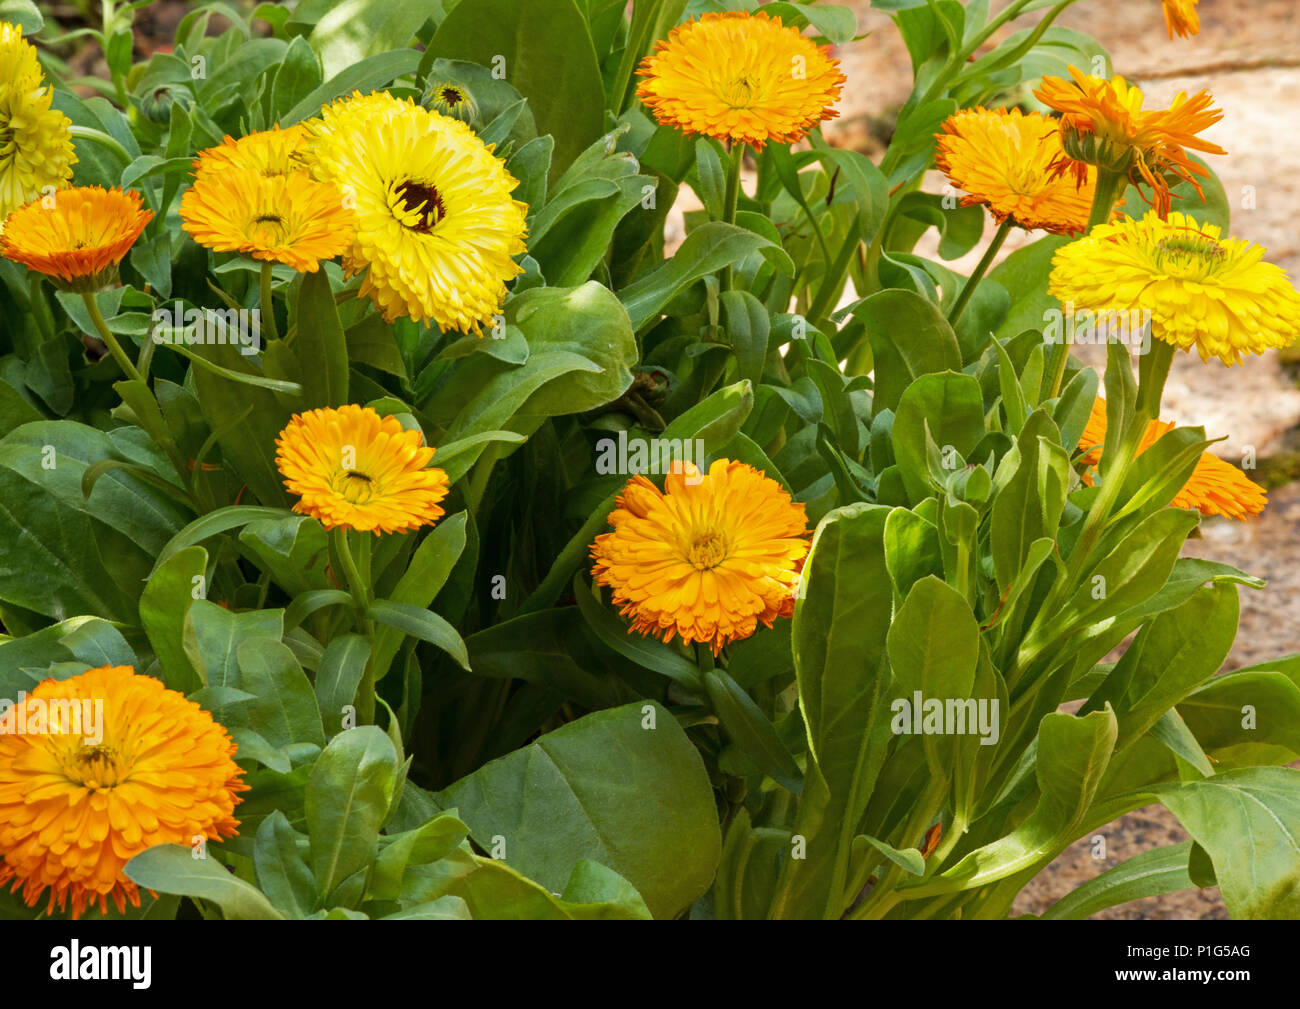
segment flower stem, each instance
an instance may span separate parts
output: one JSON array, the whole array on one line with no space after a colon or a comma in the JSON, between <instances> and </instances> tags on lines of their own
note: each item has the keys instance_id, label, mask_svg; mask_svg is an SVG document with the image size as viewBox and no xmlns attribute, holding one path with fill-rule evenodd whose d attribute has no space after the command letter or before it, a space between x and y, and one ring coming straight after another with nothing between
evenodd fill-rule
<instances>
[{"instance_id":1,"label":"flower stem","mask_svg":"<svg viewBox=\"0 0 1300 1009\"><path fill-rule=\"evenodd\" d=\"M108 327L98 307L93 294L89 292L82 292L82 298L94 327L116 361L130 380L143 382L143 378Z\"/></svg>"},{"instance_id":2,"label":"flower stem","mask_svg":"<svg viewBox=\"0 0 1300 1009\"><path fill-rule=\"evenodd\" d=\"M260 279L260 292L261 324L266 333L269 340L279 339L275 318L272 288L273 274L273 264L269 261L264 261L261 266Z\"/></svg>"},{"instance_id":3,"label":"flower stem","mask_svg":"<svg viewBox=\"0 0 1300 1009\"><path fill-rule=\"evenodd\" d=\"M991 243L960 293L949 314L948 320L951 326L955 327L971 297L1004 244L1012 226L1012 221L1009 216L998 228Z\"/></svg>"},{"instance_id":4,"label":"flower stem","mask_svg":"<svg viewBox=\"0 0 1300 1009\"><path fill-rule=\"evenodd\" d=\"M1108 222L1125 177L1120 173L1098 169L1094 197L1086 233L1098 225ZM1063 335L1061 341L1052 345L1048 365L1048 374L1052 377L1045 398L1049 400L1056 397L1060 392L1070 354Z\"/></svg>"},{"instance_id":5,"label":"flower stem","mask_svg":"<svg viewBox=\"0 0 1300 1009\"><path fill-rule=\"evenodd\" d=\"M734 224L736 217L741 186L740 177L746 144L733 142L730 153L724 198L723 223ZM724 268L721 285L721 291L731 290L733 285L733 269L730 265Z\"/></svg>"},{"instance_id":6,"label":"flower stem","mask_svg":"<svg viewBox=\"0 0 1300 1009\"><path fill-rule=\"evenodd\" d=\"M333 530L337 551L357 612L358 625L362 633L368 636L373 633L373 622L369 616L372 599L369 582L363 576L352 551L347 528L340 526ZM364 567L368 569L370 565L370 546L367 533L362 532L363 540L359 545Z\"/></svg>"}]
</instances>

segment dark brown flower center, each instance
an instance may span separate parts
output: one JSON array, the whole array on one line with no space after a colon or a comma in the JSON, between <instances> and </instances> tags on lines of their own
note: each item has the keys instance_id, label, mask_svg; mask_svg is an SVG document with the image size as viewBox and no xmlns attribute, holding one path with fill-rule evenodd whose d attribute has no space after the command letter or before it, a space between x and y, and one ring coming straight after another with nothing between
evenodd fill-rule
<instances>
[{"instance_id":1,"label":"dark brown flower center","mask_svg":"<svg viewBox=\"0 0 1300 1009\"><path fill-rule=\"evenodd\" d=\"M437 223L442 220L446 212L442 199L436 188L431 185L408 180L398 185L395 191L400 203L399 209L417 215L416 223L406 225L411 230L421 234L430 232Z\"/></svg>"}]
</instances>

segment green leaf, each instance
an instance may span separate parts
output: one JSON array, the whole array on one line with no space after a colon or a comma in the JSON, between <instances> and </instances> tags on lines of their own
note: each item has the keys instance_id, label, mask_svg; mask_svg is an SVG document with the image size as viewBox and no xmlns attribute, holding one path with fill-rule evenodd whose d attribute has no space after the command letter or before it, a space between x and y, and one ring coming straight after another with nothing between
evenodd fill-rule
<instances>
[{"instance_id":1,"label":"green leaf","mask_svg":"<svg viewBox=\"0 0 1300 1009\"><path fill-rule=\"evenodd\" d=\"M325 745L325 739L312 685L288 647L279 641L266 638L247 638L238 645L237 658L240 674L240 688L252 693L256 698L247 708L253 726L274 746L280 747L305 742Z\"/></svg>"},{"instance_id":2,"label":"green leaf","mask_svg":"<svg viewBox=\"0 0 1300 1009\"><path fill-rule=\"evenodd\" d=\"M920 851L914 848L904 849L897 849L878 839L869 835L858 835L854 840L855 844L860 840L878 851L891 861L913 875L923 875L925 871L925 860Z\"/></svg>"},{"instance_id":3,"label":"green leaf","mask_svg":"<svg viewBox=\"0 0 1300 1009\"><path fill-rule=\"evenodd\" d=\"M297 835L282 812L277 810L263 820L256 833L254 844L254 861L259 884L276 908L290 918L302 918L316 909L315 883L306 863L299 852L296 840Z\"/></svg>"},{"instance_id":4,"label":"green leaf","mask_svg":"<svg viewBox=\"0 0 1300 1009\"><path fill-rule=\"evenodd\" d=\"M557 177L603 130L603 87L599 64L586 22L573 0L532 0L524 5L512 0L476 0L451 9L427 47L437 57L471 61L501 71L529 104L540 134L552 134L556 144L551 177Z\"/></svg>"},{"instance_id":5,"label":"green leaf","mask_svg":"<svg viewBox=\"0 0 1300 1009\"><path fill-rule=\"evenodd\" d=\"M758 768L797 796L802 790L802 774L793 757L778 735L772 723L747 693L723 670L713 669L705 673L704 684L713 707L733 743L756 763Z\"/></svg>"},{"instance_id":6,"label":"green leaf","mask_svg":"<svg viewBox=\"0 0 1300 1009\"><path fill-rule=\"evenodd\" d=\"M673 917L709 888L719 858L720 840L711 787L697 751L670 713L649 701L596 712L547 734L525 748L491 762L437 795L440 805L456 808L478 844L490 851L495 836L505 838L505 862L558 893L580 859L590 858L617 872L637 889L656 918Z\"/></svg>"},{"instance_id":7,"label":"green leaf","mask_svg":"<svg viewBox=\"0 0 1300 1009\"><path fill-rule=\"evenodd\" d=\"M231 506L207 513L184 527L161 549L150 577L166 562L179 552L208 538L246 525L252 522L265 519L283 519L289 516L285 509L254 506Z\"/></svg>"},{"instance_id":8,"label":"green leaf","mask_svg":"<svg viewBox=\"0 0 1300 1009\"><path fill-rule=\"evenodd\" d=\"M682 656L668 644L634 633L614 612L595 596L579 574L574 577L573 590L580 611L587 624L607 646L639 665L681 684L689 690L698 691L702 686L699 671L695 664Z\"/></svg>"},{"instance_id":9,"label":"green leaf","mask_svg":"<svg viewBox=\"0 0 1300 1009\"><path fill-rule=\"evenodd\" d=\"M375 726L361 726L337 734L320 754L308 780L305 793L307 827L310 838L310 863L317 887L318 900L323 905L339 884L353 874L368 867L375 857L380 827L384 821L396 782L398 759L392 743L384 732Z\"/></svg>"},{"instance_id":10,"label":"green leaf","mask_svg":"<svg viewBox=\"0 0 1300 1009\"><path fill-rule=\"evenodd\" d=\"M260 891L232 874L212 857L194 858L191 848L176 844L163 844L149 848L130 859L123 869L126 876L142 888L209 901L217 905L227 920L282 920L284 916L278 912Z\"/></svg>"},{"instance_id":11,"label":"green leaf","mask_svg":"<svg viewBox=\"0 0 1300 1009\"><path fill-rule=\"evenodd\" d=\"M1188 874L1188 860L1192 842L1183 843L1145 851L1085 882L1049 907L1040 917L1044 920L1082 920L1104 909L1138 899L1177 892L1195 886Z\"/></svg>"},{"instance_id":12,"label":"green leaf","mask_svg":"<svg viewBox=\"0 0 1300 1009\"><path fill-rule=\"evenodd\" d=\"M208 560L207 550L196 546L180 551L161 564L151 577L141 596L139 608L141 622L162 668L162 680L171 688L187 695L207 684L204 662L198 650L198 641L189 613L195 598L196 579L203 586Z\"/></svg>"},{"instance_id":13,"label":"green leaf","mask_svg":"<svg viewBox=\"0 0 1300 1009\"><path fill-rule=\"evenodd\" d=\"M357 634L345 634L334 637L326 647L314 683L318 706L326 733L330 735L343 730L342 721L344 707L353 703L371 652L371 642Z\"/></svg>"},{"instance_id":14,"label":"green leaf","mask_svg":"<svg viewBox=\"0 0 1300 1009\"><path fill-rule=\"evenodd\" d=\"M398 900L401 895L404 874L409 866L427 865L446 857L463 842L468 833L468 827L454 815L448 813L437 816L415 829L384 839L383 846L374 864L369 886L368 899L383 900Z\"/></svg>"},{"instance_id":15,"label":"green leaf","mask_svg":"<svg viewBox=\"0 0 1300 1009\"><path fill-rule=\"evenodd\" d=\"M398 78L414 72L420 63L420 53L408 48L402 48L395 51L383 52L347 66L320 85L280 118L280 126L285 127L319 114L323 105L355 90L367 93L382 88Z\"/></svg>"},{"instance_id":16,"label":"green leaf","mask_svg":"<svg viewBox=\"0 0 1300 1009\"><path fill-rule=\"evenodd\" d=\"M881 291L854 305L852 315L866 326L875 360L875 388L873 400L873 416L885 409L896 410L905 389L917 378L923 375L946 371L960 372L962 365L961 353L951 327L933 304L915 293L899 289Z\"/></svg>"},{"instance_id":17,"label":"green leaf","mask_svg":"<svg viewBox=\"0 0 1300 1009\"><path fill-rule=\"evenodd\" d=\"M407 48L424 22L442 9L442 0L413 0L400 4L389 3L384 0L341 0L332 5L318 20L308 39L320 57L325 76L329 78L354 66L367 57Z\"/></svg>"},{"instance_id":18,"label":"green leaf","mask_svg":"<svg viewBox=\"0 0 1300 1009\"><path fill-rule=\"evenodd\" d=\"M338 407L348 403L349 358L347 341L340 321L331 286L325 269L303 274L296 309L297 338L293 348L298 360L305 363L299 376L302 387L301 408Z\"/></svg>"},{"instance_id":19,"label":"green leaf","mask_svg":"<svg viewBox=\"0 0 1300 1009\"><path fill-rule=\"evenodd\" d=\"M369 616L388 627L395 628L404 634L432 644L448 654L466 671L470 671L469 658L465 643L455 629L441 617L429 610L389 600L375 600L370 609Z\"/></svg>"}]
</instances>

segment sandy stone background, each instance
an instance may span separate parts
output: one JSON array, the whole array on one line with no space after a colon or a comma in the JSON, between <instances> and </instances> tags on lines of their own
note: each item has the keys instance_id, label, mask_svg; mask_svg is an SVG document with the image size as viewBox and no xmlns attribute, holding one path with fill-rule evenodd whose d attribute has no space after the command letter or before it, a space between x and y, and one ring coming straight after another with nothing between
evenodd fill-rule
<instances>
[{"instance_id":1,"label":"sandy stone background","mask_svg":"<svg viewBox=\"0 0 1300 1009\"><path fill-rule=\"evenodd\" d=\"M1114 70L1142 88L1149 107L1166 107L1177 92L1210 89L1225 117L1204 135L1230 152L1228 156L1206 158L1223 181L1232 209L1232 234L1266 246L1269 260L1296 274L1300 267L1300 237L1295 220L1300 204L1300 114L1300 3L1295 0L1200 0L1201 34L1189 40L1168 38L1159 0L1081 0L1056 23L1095 36L1110 54ZM1204 425L1210 437L1228 436L1214 451L1238 465L1252 446L1264 473L1290 469L1300 423L1300 392L1293 372L1273 352L1231 369L1180 353L1166 389L1164 420ZM1275 487L1264 515L1248 524L1209 519L1184 553L1226 562L1270 580L1266 591L1243 589L1240 631L1225 670L1300 651L1300 483ZM872 33L838 52L849 80L837 120L825 130L833 143L879 157L910 87L910 60L890 17L858 0L859 31ZM1106 839L1105 859L1094 860L1089 837L1075 843L1020 894L1012 914L1036 914L1086 880L1140 852L1187 839L1187 834L1163 807L1153 806L1131 813L1099 831ZM1216 888L1135 901L1094 916L1114 919L1225 919L1229 916ZM1003 255L1040 236L1013 234ZM932 231L918 252L936 258L937 241ZM979 249L953 266L967 273L981 255ZM945 179L933 172L923 188L941 193ZM1104 354L1087 362L1102 367Z\"/></svg>"}]
</instances>

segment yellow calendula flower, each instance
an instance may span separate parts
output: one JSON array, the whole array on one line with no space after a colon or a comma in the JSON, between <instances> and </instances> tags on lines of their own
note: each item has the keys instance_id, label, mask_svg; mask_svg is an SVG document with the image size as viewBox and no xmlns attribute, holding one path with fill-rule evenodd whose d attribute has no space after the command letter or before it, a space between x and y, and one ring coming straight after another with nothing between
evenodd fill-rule
<instances>
[{"instance_id":1,"label":"yellow calendula flower","mask_svg":"<svg viewBox=\"0 0 1300 1009\"><path fill-rule=\"evenodd\" d=\"M151 676L138 675L129 667L101 667L61 681L46 679L0 717L0 885L10 881L32 907L48 889L48 912L70 908L74 920L92 903L104 911L110 898L120 912L127 901L139 907L138 887L122 873L127 860L147 848L168 842L190 846L197 835L216 841L235 834L240 822L234 817L243 771L234 763L237 748L224 727L198 705Z\"/></svg>"},{"instance_id":2,"label":"yellow calendula flower","mask_svg":"<svg viewBox=\"0 0 1300 1009\"><path fill-rule=\"evenodd\" d=\"M1150 310L1153 336L1188 351L1195 349L1204 361L1216 356L1228 365L1241 363L1243 355L1288 346L1300 336L1300 299L1285 270L1262 261L1265 249L1242 240L1220 237L1220 229L1175 212L1164 221L1152 210L1139 221L1122 215L1111 223L1094 227L1086 236L1056 251L1048 291L1060 300L1092 311Z\"/></svg>"},{"instance_id":3,"label":"yellow calendula flower","mask_svg":"<svg viewBox=\"0 0 1300 1009\"><path fill-rule=\"evenodd\" d=\"M388 322L404 316L423 322L433 321L443 330L481 334L481 326L491 324L506 295L506 285L523 270L512 258L525 251L527 205L511 197L518 183L467 124L381 92L365 96L355 93L324 108L320 119L310 125L308 157L314 176L339 186L356 212L356 235L342 262L348 274L366 273L359 294L370 297Z\"/></svg>"},{"instance_id":4,"label":"yellow calendula flower","mask_svg":"<svg viewBox=\"0 0 1300 1009\"><path fill-rule=\"evenodd\" d=\"M1181 91L1168 109L1143 109L1143 93L1118 76L1108 80L1086 75L1071 65L1071 82L1057 77L1045 77L1034 96L1061 114L1062 156L1057 166L1060 171L1071 170L1082 181L1088 164L1123 175L1135 185L1147 184L1152 189L1151 203L1163 216L1170 210L1170 179L1188 181L1201 193L1196 176L1207 176L1206 170L1189 159L1187 149L1223 156L1227 151L1199 136L1200 132L1222 119L1222 111L1212 107L1213 97L1203 90L1190 97Z\"/></svg>"},{"instance_id":5,"label":"yellow calendula flower","mask_svg":"<svg viewBox=\"0 0 1300 1009\"><path fill-rule=\"evenodd\" d=\"M613 588L613 601L631 621L630 632L707 643L716 655L727 642L752 636L759 621L770 627L778 616L790 616L801 564L809 549L807 521L802 503L795 503L780 485L746 463L719 459L702 475L692 463L674 462L662 492L645 476L635 476L626 486L608 520L615 531L597 536L591 550L595 582Z\"/></svg>"},{"instance_id":6,"label":"yellow calendula flower","mask_svg":"<svg viewBox=\"0 0 1300 1009\"><path fill-rule=\"evenodd\" d=\"M424 445L419 431L404 430L396 417L382 417L372 408L347 404L339 408L323 408L294 416L277 440L277 465L290 492L300 497L293 510L314 517L327 529L339 527L379 533L404 532L435 523L445 512L439 503L450 490L446 472L428 465L436 450Z\"/></svg>"},{"instance_id":7,"label":"yellow calendula flower","mask_svg":"<svg viewBox=\"0 0 1300 1009\"><path fill-rule=\"evenodd\" d=\"M828 55L830 47L819 47L797 30L760 11L753 14L742 12L712 12L677 26L641 64L637 74L644 78L636 93L658 122L684 132L762 148L768 140L792 144L824 121L839 115L832 109L847 78L840 72L839 63Z\"/></svg>"},{"instance_id":8,"label":"yellow calendula flower","mask_svg":"<svg viewBox=\"0 0 1300 1009\"><path fill-rule=\"evenodd\" d=\"M97 187L73 187L56 193L49 199L38 199L12 212L0 237L0 254L50 277L57 286L69 291L93 292L116 278L118 265L154 215L142 205L140 193Z\"/></svg>"},{"instance_id":9,"label":"yellow calendula flower","mask_svg":"<svg viewBox=\"0 0 1300 1009\"><path fill-rule=\"evenodd\" d=\"M1240 520L1245 520L1261 513L1267 505L1267 491L1246 477L1240 470L1211 453L1202 454L1191 477L1170 503L1172 507L1199 510L1204 516L1220 516ZM1090 486L1094 482L1090 470L1100 461L1107 428L1105 400L1097 397L1078 447L1086 453L1081 460L1089 469L1083 473L1083 481ZM1176 425L1154 419L1149 423L1138 448L1138 455L1147 450Z\"/></svg>"},{"instance_id":10,"label":"yellow calendula flower","mask_svg":"<svg viewBox=\"0 0 1300 1009\"><path fill-rule=\"evenodd\" d=\"M344 206L341 192L334 185L314 180L304 171L282 174L266 174L252 167L236 167L203 173L182 198L180 212L183 228L199 244L220 252L238 252L259 260L283 263L300 272L316 272L321 262L342 254L351 245L355 214Z\"/></svg>"},{"instance_id":11,"label":"yellow calendula flower","mask_svg":"<svg viewBox=\"0 0 1300 1009\"><path fill-rule=\"evenodd\" d=\"M306 170L304 151L306 144L306 133L303 124L295 124L283 130L276 126L269 130L255 132L237 139L227 135L221 144L201 151L193 163L195 179L200 181L213 173L232 168L252 169L266 176L285 176Z\"/></svg>"},{"instance_id":12,"label":"yellow calendula flower","mask_svg":"<svg viewBox=\"0 0 1300 1009\"><path fill-rule=\"evenodd\" d=\"M1165 18L1170 39L1177 35L1184 38L1190 37L1198 34L1200 29L1199 17L1196 9L1198 0L1162 0Z\"/></svg>"},{"instance_id":13,"label":"yellow calendula flower","mask_svg":"<svg viewBox=\"0 0 1300 1009\"><path fill-rule=\"evenodd\" d=\"M72 167L77 161L69 131L71 123L67 116L52 108L53 89L44 85L35 48L24 40L19 26L0 21L0 229L10 213L52 188L56 189L66 184L72 175Z\"/></svg>"},{"instance_id":14,"label":"yellow calendula flower","mask_svg":"<svg viewBox=\"0 0 1300 1009\"><path fill-rule=\"evenodd\" d=\"M936 135L936 162L954 186L969 193L961 200L962 206L985 205L998 223L1008 220L1027 230L1041 229L1058 234L1077 234L1087 228L1095 185L1095 169L1090 167L1082 184L1053 170L1062 153L1058 123L1043 115L1016 110L976 108L957 112L943 123L943 132Z\"/></svg>"}]
</instances>

